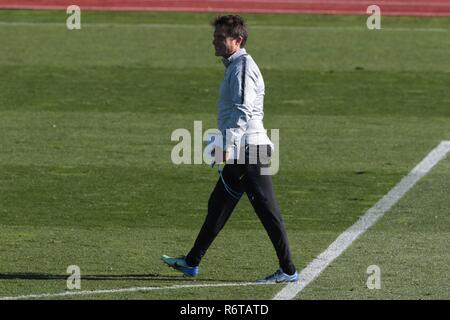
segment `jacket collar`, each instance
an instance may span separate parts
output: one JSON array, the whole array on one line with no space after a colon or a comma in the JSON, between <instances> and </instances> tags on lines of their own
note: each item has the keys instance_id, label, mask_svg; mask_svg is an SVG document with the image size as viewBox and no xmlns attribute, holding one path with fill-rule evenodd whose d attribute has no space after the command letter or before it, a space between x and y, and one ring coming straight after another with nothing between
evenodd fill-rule
<instances>
[{"instance_id":1,"label":"jacket collar","mask_svg":"<svg viewBox=\"0 0 450 320\"><path fill-rule=\"evenodd\" d=\"M245 48L240 48L240 49L230 56L231 57L226 58L222 58L222 61L225 66L226 67L227 67L235 60L241 56L247 53Z\"/></svg>"}]
</instances>

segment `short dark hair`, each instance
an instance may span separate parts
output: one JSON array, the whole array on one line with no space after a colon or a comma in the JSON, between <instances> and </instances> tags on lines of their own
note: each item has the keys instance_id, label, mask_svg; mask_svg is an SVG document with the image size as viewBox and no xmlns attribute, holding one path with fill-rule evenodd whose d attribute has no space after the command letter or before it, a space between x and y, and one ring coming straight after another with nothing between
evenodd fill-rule
<instances>
[{"instance_id":1,"label":"short dark hair","mask_svg":"<svg viewBox=\"0 0 450 320\"><path fill-rule=\"evenodd\" d=\"M238 15L226 15L222 16L218 16L212 21L212 25L216 28L219 27L224 28L226 35L229 37L235 38L242 37L241 47L244 47L247 40L248 36L247 26L244 19Z\"/></svg>"}]
</instances>

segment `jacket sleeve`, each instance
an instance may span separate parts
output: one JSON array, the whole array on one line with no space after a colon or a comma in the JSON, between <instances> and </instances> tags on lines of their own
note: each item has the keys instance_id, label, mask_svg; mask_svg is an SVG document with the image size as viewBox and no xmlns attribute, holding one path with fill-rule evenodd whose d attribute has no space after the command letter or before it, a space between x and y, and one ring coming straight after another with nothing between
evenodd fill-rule
<instances>
[{"instance_id":1,"label":"jacket sleeve","mask_svg":"<svg viewBox=\"0 0 450 320\"><path fill-rule=\"evenodd\" d=\"M238 151L240 147L241 141L246 130L248 122L252 116L252 112L256 96L257 88L257 74L252 70L252 66L245 56L236 66L230 76L229 83L230 92L232 99L232 111L229 118L224 135L224 149L231 153L232 157L237 157Z\"/></svg>"}]
</instances>

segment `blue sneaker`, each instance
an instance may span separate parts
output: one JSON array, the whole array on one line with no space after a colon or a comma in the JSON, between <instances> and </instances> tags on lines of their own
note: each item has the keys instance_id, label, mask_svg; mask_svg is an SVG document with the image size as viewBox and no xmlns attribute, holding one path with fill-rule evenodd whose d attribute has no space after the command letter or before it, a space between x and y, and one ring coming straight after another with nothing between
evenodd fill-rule
<instances>
[{"instance_id":1,"label":"blue sneaker","mask_svg":"<svg viewBox=\"0 0 450 320\"><path fill-rule=\"evenodd\" d=\"M198 274L199 270L199 266L191 267L186 263L184 255L183 257L176 258L165 255L161 256L161 260L169 266L181 272L186 276L190 277L194 277Z\"/></svg>"},{"instance_id":2,"label":"blue sneaker","mask_svg":"<svg viewBox=\"0 0 450 320\"><path fill-rule=\"evenodd\" d=\"M296 271L293 275L289 275L283 272L281 268L275 272L275 273L264 278L256 281L258 283L282 283L293 282L297 282L299 278L297 273Z\"/></svg>"}]
</instances>

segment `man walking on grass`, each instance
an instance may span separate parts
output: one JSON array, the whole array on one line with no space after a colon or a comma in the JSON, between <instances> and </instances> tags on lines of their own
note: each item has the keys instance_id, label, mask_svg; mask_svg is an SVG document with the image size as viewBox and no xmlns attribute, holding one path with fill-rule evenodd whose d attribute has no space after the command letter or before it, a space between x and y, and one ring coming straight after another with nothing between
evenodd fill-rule
<instances>
[{"instance_id":1,"label":"man walking on grass","mask_svg":"<svg viewBox=\"0 0 450 320\"><path fill-rule=\"evenodd\" d=\"M298 281L298 275L292 261L285 226L274 194L271 176L262 172L262 168L267 168L274 147L267 135L263 125L263 102L265 90L262 75L257 65L244 48L247 38L247 27L242 17L236 15L218 16L212 23L215 29L213 43L216 56L221 56L226 69L224 79L221 84L218 105L218 125L223 137L223 151L215 158L226 163L208 202L208 214L193 246L187 256L173 258L165 255L160 258L168 265L188 276L197 276L199 269L199 265L207 250L227 221L244 192L245 192L269 236L277 255L280 267L275 273L256 281L262 283Z\"/></svg>"}]
</instances>

